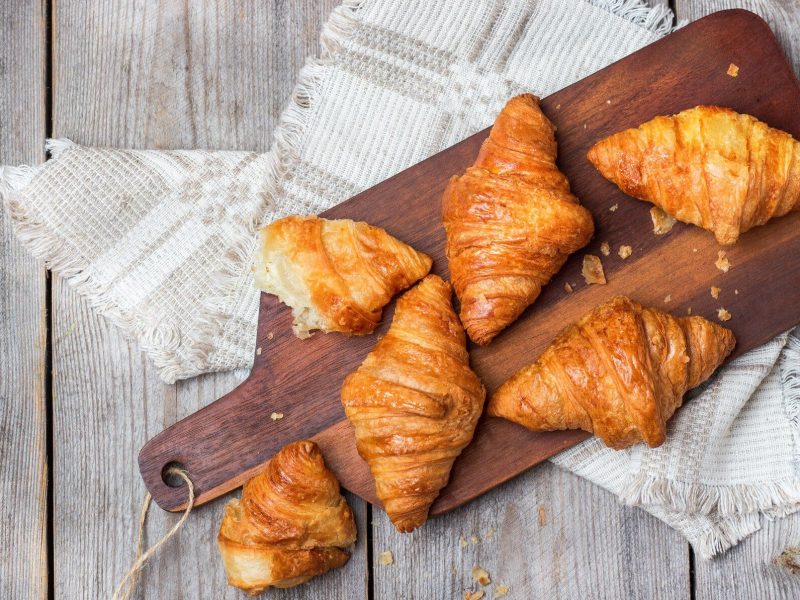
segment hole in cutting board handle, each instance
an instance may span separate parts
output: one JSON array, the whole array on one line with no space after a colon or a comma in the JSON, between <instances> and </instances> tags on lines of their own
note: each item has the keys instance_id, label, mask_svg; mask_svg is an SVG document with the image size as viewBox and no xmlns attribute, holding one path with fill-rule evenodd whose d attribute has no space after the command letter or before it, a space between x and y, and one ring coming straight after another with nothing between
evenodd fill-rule
<instances>
[{"instance_id":1,"label":"hole in cutting board handle","mask_svg":"<svg viewBox=\"0 0 800 600\"><path fill-rule=\"evenodd\" d=\"M161 478L165 485L172 488L179 488L185 485L184 481L178 476L168 472L173 469L186 471L185 465L178 461L171 461L164 465L161 471Z\"/></svg>"}]
</instances>

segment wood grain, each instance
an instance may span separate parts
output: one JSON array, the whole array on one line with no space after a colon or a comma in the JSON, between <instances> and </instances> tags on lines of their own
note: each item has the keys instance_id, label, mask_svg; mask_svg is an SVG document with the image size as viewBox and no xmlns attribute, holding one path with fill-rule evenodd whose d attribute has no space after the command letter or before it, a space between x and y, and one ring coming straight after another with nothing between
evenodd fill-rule
<instances>
[{"instance_id":1,"label":"wood grain","mask_svg":"<svg viewBox=\"0 0 800 600\"><path fill-rule=\"evenodd\" d=\"M0 598L46 598L48 593L47 520L47 458L46 453L47 415L45 393L45 357L47 332L45 309L46 280L44 268L28 254L14 237L4 211L0 211L0 392L0 524ZM0 164L39 164L44 161L45 115L45 71L43 3L37 0L13 0L0 3L0 147Z\"/></svg>"},{"instance_id":2,"label":"wood grain","mask_svg":"<svg viewBox=\"0 0 800 600\"><path fill-rule=\"evenodd\" d=\"M551 464L544 464L488 494L477 501L430 521L412 534L399 534L382 511L374 511L373 568L375 598L461 598L464 591L481 589L471 578L471 569L478 565L489 572L493 583L486 587L486 598L493 598L496 586L505 585L511 588L507 598L540 598L572 600L576 598L614 598L685 599L689 597L688 546L678 533L642 511L623 507L612 494ZM379 562L380 553L388 550L393 553L395 563L386 567Z\"/></svg>"},{"instance_id":3,"label":"wood grain","mask_svg":"<svg viewBox=\"0 0 800 600\"><path fill-rule=\"evenodd\" d=\"M240 2L126 2L61 0L55 5L54 133L86 144L141 147L206 147L266 150L278 115L287 102L297 72L308 54L316 53L321 22L337 2L331 0L288 3ZM145 491L136 472L136 451L147 438L219 397L240 383L245 373L215 374L166 387L139 349L72 292L60 278L53 289L55 425L55 509L54 520L55 594L57 598L107 598L133 560L139 512ZM179 536L158 553L145 570L136 595L141 598L240 598L241 594L226 584L215 540L224 499L195 511ZM350 499L360 528L359 544L349 565L282 596L293 599L366 597L366 505L358 498ZM153 543L171 527L178 517L153 509L148 520L145 543Z\"/></svg>"},{"instance_id":4,"label":"wood grain","mask_svg":"<svg viewBox=\"0 0 800 600\"><path fill-rule=\"evenodd\" d=\"M570 179L574 192L595 215L596 236L585 252L599 255L600 242L633 245L633 256L624 261L614 254L604 260L608 286L585 286L580 273L582 251L572 257L530 310L486 347L472 350L472 364L490 392L518 369L536 358L560 329L612 295L624 293L643 303L684 314L691 306L694 314L714 318L720 305L707 291L712 284L740 290L739 296L724 299L738 343L735 355L757 346L800 321L800 308L792 296L800 276L800 250L797 244L799 213L748 233L727 253L734 267L724 276L714 267L718 248L712 236L697 228L678 224L669 236L653 236L647 203L633 202L595 171L584 157L590 145L607 134L701 103L720 104L751 114L800 137L800 114L790 108L800 100L800 86L765 23L750 13L730 10L698 22L543 100L542 107L558 128L559 164ZM201 502L240 484L287 441L334 427L316 438L345 487L374 503L374 483L363 461L357 458L338 398L341 382L363 359L375 341L371 338L350 338L331 334L300 341L291 334L289 311L272 296L263 295L257 344L265 350L256 360L250 379L234 392L151 440L140 455L140 469L155 500L166 509L181 508L182 496L161 481L162 467L172 460L185 464L197 482ZM483 131L323 213L326 217L364 220L380 226L435 258L434 271L446 276L439 208L442 191L449 177L471 165L485 136ZM434 504L432 514L440 514L471 499L586 436L579 432L532 433L500 419L483 419L471 444L457 462L448 485ZM758 309L764 293L774 300L769 314ZM740 65L740 76L734 79L725 74L730 61ZM289 417L276 423L268 418L274 410ZM388 310L379 334L387 328L392 314ZM574 283L575 293L566 294L564 283ZM487 473L483 465L498 462L498 466Z\"/></svg>"}]
</instances>

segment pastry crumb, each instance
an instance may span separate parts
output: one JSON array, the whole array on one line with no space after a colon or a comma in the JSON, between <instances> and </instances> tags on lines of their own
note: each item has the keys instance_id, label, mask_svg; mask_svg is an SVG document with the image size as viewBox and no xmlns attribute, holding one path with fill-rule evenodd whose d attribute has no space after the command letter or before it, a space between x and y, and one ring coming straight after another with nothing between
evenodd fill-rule
<instances>
[{"instance_id":1,"label":"pastry crumb","mask_svg":"<svg viewBox=\"0 0 800 600\"><path fill-rule=\"evenodd\" d=\"M721 249L718 253L718 258L714 265L722 272L726 273L730 270L731 264L729 260L726 256L726 252Z\"/></svg>"},{"instance_id":2,"label":"pastry crumb","mask_svg":"<svg viewBox=\"0 0 800 600\"><path fill-rule=\"evenodd\" d=\"M663 235L669 233L672 229L676 222L676 219L668 214L658 207L653 206L650 210L650 214L653 225L653 233L657 235Z\"/></svg>"},{"instance_id":3,"label":"pastry crumb","mask_svg":"<svg viewBox=\"0 0 800 600\"><path fill-rule=\"evenodd\" d=\"M284 418L284 414L279 412L273 412L270 417L273 421L276 421Z\"/></svg>"},{"instance_id":4,"label":"pastry crumb","mask_svg":"<svg viewBox=\"0 0 800 600\"><path fill-rule=\"evenodd\" d=\"M565 283L564 286L564 288L567 293L571 293L573 292L573 288L569 283Z\"/></svg>"},{"instance_id":5,"label":"pastry crumb","mask_svg":"<svg viewBox=\"0 0 800 600\"><path fill-rule=\"evenodd\" d=\"M607 242L603 242L600 246L600 251L603 256L609 256L610 254L610 246Z\"/></svg>"},{"instance_id":6,"label":"pastry crumb","mask_svg":"<svg viewBox=\"0 0 800 600\"><path fill-rule=\"evenodd\" d=\"M734 292L735 295L738 295L739 293L738 289L735 289Z\"/></svg>"},{"instance_id":7,"label":"pastry crumb","mask_svg":"<svg viewBox=\"0 0 800 600\"><path fill-rule=\"evenodd\" d=\"M699 251L698 250L697 248L693 248L693 250L691 250L695 253Z\"/></svg>"},{"instance_id":8,"label":"pastry crumb","mask_svg":"<svg viewBox=\"0 0 800 600\"><path fill-rule=\"evenodd\" d=\"M541 527L545 526L546 524L546 511L544 505L540 505L538 509L538 522Z\"/></svg>"},{"instance_id":9,"label":"pastry crumb","mask_svg":"<svg viewBox=\"0 0 800 600\"><path fill-rule=\"evenodd\" d=\"M665 296L663 302L666 303L670 303L672 300L671 294L667 294L669 295Z\"/></svg>"},{"instance_id":10,"label":"pastry crumb","mask_svg":"<svg viewBox=\"0 0 800 600\"><path fill-rule=\"evenodd\" d=\"M268 340L272 340L274 337L274 333L272 332L268 332L267 338Z\"/></svg>"},{"instance_id":11,"label":"pastry crumb","mask_svg":"<svg viewBox=\"0 0 800 600\"><path fill-rule=\"evenodd\" d=\"M478 583L482 586L488 585L491 581L489 574L486 570L478 566L474 566L471 572L472 579Z\"/></svg>"},{"instance_id":12,"label":"pastry crumb","mask_svg":"<svg viewBox=\"0 0 800 600\"><path fill-rule=\"evenodd\" d=\"M464 600L480 600L484 598L485 593L483 590L473 591L464 591Z\"/></svg>"},{"instance_id":13,"label":"pastry crumb","mask_svg":"<svg viewBox=\"0 0 800 600\"><path fill-rule=\"evenodd\" d=\"M688 307L687 310L687 315L691 315L692 313L692 307Z\"/></svg>"},{"instance_id":14,"label":"pastry crumb","mask_svg":"<svg viewBox=\"0 0 800 600\"><path fill-rule=\"evenodd\" d=\"M500 585L495 588L494 598L498 598L507 595L509 591L509 587L504 585Z\"/></svg>"},{"instance_id":15,"label":"pastry crumb","mask_svg":"<svg viewBox=\"0 0 800 600\"><path fill-rule=\"evenodd\" d=\"M485 537L489 539L493 538L496 532L496 530L493 526L486 531L485 536Z\"/></svg>"},{"instance_id":16,"label":"pastry crumb","mask_svg":"<svg viewBox=\"0 0 800 600\"><path fill-rule=\"evenodd\" d=\"M618 203L615 203L615 204L608 208L610 212L615 212L618 208Z\"/></svg>"},{"instance_id":17,"label":"pastry crumb","mask_svg":"<svg viewBox=\"0 0 800 600\"><path fill-rule=\"evenodd\" d=\"M632 247L629 245L621 245L618 251L618 255L624 260L632 255Z\"/></svg>"},{"instance_id":18,"label":"pastry crumb","mask_svg":"<svg viewBox=\"0 0 800 600\"><path fill-rule=\"evenodd\" d=\"M609 98L606 102L607 104L611 104L612 102Z\"/></svg>"},{"instance_id":19,"label":"pastry crumb","mask_svg":"<svg viewBox=\"0 0 800 600\"><path fill-rule=\"evenodd\" d=\"M390 565L394 563L393 553L390 551L385 551L380 553L379 558L380 563L385 566Z\"/></svg>"},{"instance_id":20,"label":"pastry crumb","mask_svg":"<svg viewBox=\"0 0 800 600\"><path fill-rule=\"evenodd\" d=\"M471 543L474 545L478 543L479 542L479 538L475 535L472 535L470 538Z\"/></svg>"},{"instance_id":21,"label":"pastry crumb","mask_svg":"<svg viewBox=\"0 0 800 600\"><path fill-rule=\"evenodd\" d=\"M557 110L561 108L561 104L557 104L555 108L557 109Z\"/></svg>"},{"instance_id":22,"label":"pastry crumb","mask_svg":"<svg viewBox=\"0 0 800 600\"><path fill-rule=\"evenodd\" d=\"M711 297L718 300L721 290L722 289L716 286L711 286L710 291Z\"/></svg>"},{"instance_id":23,"label":"pastry crumb","mask_svg":"<svg viewBox=\"0 0 800 600\"><path fill-rule=\"evenodd\" d=\"M730 63L726 72L728 76L733 77L737 77L739 72L739 68L736 64L732 63Z\"/></svg>"},{"instance_id":24,"label":"pastry crumb","mask_svg":"<svg viewBox=\"0 0 800 600\"><path fill-rule=\"evenodd\" d=\"M465 537L462 535L461 537L460 535L459 541L460 545L462 548L467 547L468 543Z\"/></svg>"},{"instance_id":25,"label":"pastry crumb","mask_svg":"<svg viewBox=\"0 0 800 600\"><path fill-rule=\"evenodd\" d=\"M262 347L258 346L256 350L256 355L259 356L262 354Z\"/></svg>"},{"instance_id":26,"label":"pastry crumb","mask_svg":"<svg viewBox=\"0 0 800 600\"><path fill-rule=\"evenodd\" d=\"M593 255L585 255L583 259L582 274L587 284L600 284L604 285L607 283L604 272L603 266L600 257Z\"/></svg>"},{"instance_id":27,"label":"pastry crumb","mask_svg":"<svg viewBox=\"0 0 800 600\"><path fill-rule=\"evenodd\" d=\"M717 311L718 318L722 321L729 321L731 318L731 313L727 310L724 308L719 308Z\"/></svg>"}]
</instances>

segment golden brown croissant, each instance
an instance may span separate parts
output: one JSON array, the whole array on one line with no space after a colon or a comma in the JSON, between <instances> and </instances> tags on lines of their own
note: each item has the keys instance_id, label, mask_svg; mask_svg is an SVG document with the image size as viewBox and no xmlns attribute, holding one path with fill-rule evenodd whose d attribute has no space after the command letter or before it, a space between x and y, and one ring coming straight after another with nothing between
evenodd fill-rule
<instances>
[{"instance_id":1,"label":"golden brown croissant","mask_svg":"<svg viewBox=\"0 0 800 600\"><path fill-rule=\"evenodd\" d=\"M460 317L471 339L482 346L512 322L539 296L541 289L561 267L569 255L588 243L593 233L592 217L570 192L568 179L556 166L556 144L553 126L540 110L538 98L527 93L511 99L499 115L473 166L462 175L451 178L443 198L443 217L447 240L446 250L452 281L461 304Z\"/></svg>"},{"instance_id":2,"label":"golden brown croissant","mask_svg":"<svg viewBox=\"0 0 800 600\"><path fill-rule=\"evenodd\" d=\"M732 350L736 340L730 330L699 317L674 317L656 309L646 308L620 295L597 307L560 333L534 364L524 368L503 384L490 399L487 414L503 417L535 431L548 431L580 428L592 432L613 448L624 448L642 440L652 447L660 446L665 440L665 423L682 403L683 393L706 380Z\"/></svg>"},{"instance_id":3,"label":"golden brown croissant","mask_svg":"<svg viewBox=\"0 0 800 600\"><path fill-rule=\"evenodd\" d=\"M720 244L734 244L742 233L771 219L800 208L800 144L787 133L770 127L753 117L715 106L699 106L669 117L659 116L636 128L619 132L600 141L589 150L588 157L602 175L616 184L628 195L653 203L677 219L712 231Z\"/></svg>"},{"instance_id":4,"label":"golden brown croissant","mask_svg":"<svg viewBox=\"0 0 800 600\"><path fill-rule=\"evenodd\" d=\"M356 540L356 527L351 510L340 492L338 481L326 466L319 448L312 441L298 441L285 446L267 464L264 471L245 483L240 500L232 500L226 505L218 536L218 542L229 584L255 595L269 587L284 588L296 586L315 576L344 565L350 557L348 549Z\"/></svg>"},{"instance_id":5,"label":"golden brown croissant","mask_svg":"<svg viewBox=\"0 0 800 600\"><path fill-rule=\"evenodd\" d=\"M368 463L376 482L377 494L394 525L400 532L409 532L424 523L430 506L447 482L453 462L471 439L485 400L485 391L477 376L471 371L464 332L452 306L450 285L437 276L431 275L399 298L391 327L358 369L347 377L342 387L342 399L347 417L354 425L358 452Z\"/></svg>"},{"instance_id":6,"label":"golden brown croissant","mask_svg":"<svg viewBox=\"0 0 800 600\"><path fill-rule=\"evenodd\" d=\"M396 239L380 228L349 220L328 220L316 217L291 216L274 222L262 229L262 246L256 260L255 278L257 286L269 293L274 294L293 309L295 334L306 338L310 330L334 331L360 335L371 333L380 322L383 308L394 295L412 285L427 274L432 264L431 258Z\"/></svg>"}]
</instances>

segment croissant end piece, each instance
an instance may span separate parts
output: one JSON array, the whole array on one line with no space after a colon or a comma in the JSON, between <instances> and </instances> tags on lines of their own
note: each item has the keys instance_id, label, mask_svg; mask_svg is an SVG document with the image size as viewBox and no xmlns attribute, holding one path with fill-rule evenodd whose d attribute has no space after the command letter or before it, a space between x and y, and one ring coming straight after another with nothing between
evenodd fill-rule
<instances>
[{"instance_id":1,"label":"croissant end piece","mask_svg":"<svg viewBox=\"0 0 800 600\"><path fill-rule=\"evenodd\" d=\"M218 542L229 584L256 596L268 587L284 588L296 586L315 576L344 565L349 559L349 548L356 541L356 527L350 507L340 493L339 483L326 466L319 448L312 441L298 441L285 446L267 464L264 471L246 483L240 500L232 500L226 505L218 536Z\"/></svg>"},{"instance_id":2,"label":"croissant end piece","mask_svg":"<svg viewBox=\"0 0 800 600\"><path fill-rule=\"evenodd\" d=\"M396 239L380 228L349 220L328 220L316 217L291 216L274 222L261 230L262 244L256 259L255 277L257 286L268 293L274 294L292 308L295 333L300 337L308 337L308 331L316 329L360 335L371 333L380 322L383 308L395 294L409 287L428 273L433 259Z\"/></svg>"},{"instance_id":3,"label":"croissant end piece","mask_svg":"<svg viewBox=\"0 0 800 600\"><path fill-rule=\"evenodd\" d=\"M582 429L592 432L612 448L625 448L642 440L654 448L665 441L666 422L681 404L685 392L705 381L730 353L736 342L730 330L699 317L675 317L656 309L646 308L620 295L600 305L560 333L534 364L522 369L500 387L489 401L488 414L505 418L535 431Z\"/></svg>"},{"instance_id":4,"label":"croissant end piece","mask_svg":"<svg viewBox=\"0 0 800 600\"><path fill-rule=\"evenodd\" d=\"M570 192L568 179L556 166L556 144L553 126L540 110L538 98L526 93L511 99L499 115L473 166L462 175L451 178L443 198L443 218L447 241L446 249L451 277L461 305L460 316L471 339L479 345L485 344L516 319L539 295L542 288L562 266L569 255L587 244L593 234L594 228L591 215Z\"/></svg>"},{"instance_id":5,"label":"croissant end piece","mask_svg":"<svg viewBox=\"0 0 800 600\"><path fill-rule=\"evenodd\" d=\"M626 194L652 203L679 220L711 230L720 244L734 244L742 232L800 208L800 143L787 133L770 127L751 116L716 106L699 106L669 117L659 116L636 128L619 132L600 141L589 150L588 158L604 177L618 185Z\"/></svg>"},{"instance_id":6,"label":"croissant end piece","mask_svg":"<svg viewBox=\"0 0 800 600\"><path fill-rule=\"evenodd\" d=\"M394 525L400 532L409 532L424 523L431 505L447 482L455 459L470 441L483 407L485 391L477 376L470 369L464 332L451 304L451 287L438 276L431 275L399 298L391 327L358 369L347 377L342 387L342 400L347 417L354 425L358 451L369 465L376 483L377 494Z\"/></svg>"}]
</instances>

